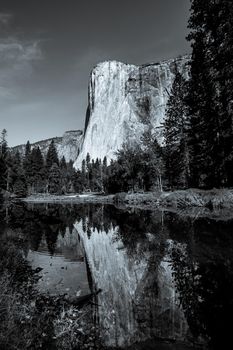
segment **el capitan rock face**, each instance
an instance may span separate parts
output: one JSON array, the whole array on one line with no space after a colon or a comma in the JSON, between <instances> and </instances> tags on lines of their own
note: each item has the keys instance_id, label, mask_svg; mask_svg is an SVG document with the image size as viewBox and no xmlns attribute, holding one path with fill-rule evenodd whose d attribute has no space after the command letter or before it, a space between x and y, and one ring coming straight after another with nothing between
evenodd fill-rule
<instances>
[{"instance_id":1,"label":"el capitan rock face","mask_svg":"<svg viewBox=\"0 0 233 350\"><path fill-rule=\"evenodd\" d=\"M150 125L157 136L158 141L162 143L162 130L161 125L164 120L166 105L174 77L175 63L184 76L188 76L188 70L189 56L185 56L180 58L166 61L160 63L144 65L140 66L130 65L114 61L103 62L97 65L93 70L91 74L89 86L89 103L86 120L85 131L81 146L80 153L75 163L75 168L80 168L82 160L86 158L88 152L93 159L99 158L103 159L106 155L108 160L115 158L115 152L121 147L124 142L134 143L139 142L143 133Z\"/></svg>"},{"instance_id":2,"label":"el capitan rock face","mask_svg":"<svg viewBox=\"0 0 233 350\"><path fill-rule=\"evenodd\" d=\"M52 140L53 140L57 150L59 159L60 159L64 156L67 162L71 161L69 160L75 161L77 158L79 151L80 144L83 136L83 132L80 130L74 130L70 131L66 131L63 135L62 137L55 137L50 139L39 141L35 143L31 144L31 148L40 147L41 151L44 156L46 156L49 146ZM13 146L13 151L18 151L22 154L24 154L26 145L24 144L14 147Z\"/></svg>"}]
</instances>

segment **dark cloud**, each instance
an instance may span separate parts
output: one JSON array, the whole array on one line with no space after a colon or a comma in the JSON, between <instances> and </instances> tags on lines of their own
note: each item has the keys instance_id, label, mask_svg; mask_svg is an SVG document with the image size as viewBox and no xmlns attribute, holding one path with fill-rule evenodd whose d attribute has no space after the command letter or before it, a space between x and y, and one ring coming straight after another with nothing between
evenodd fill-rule
<instances>
[{"instance_id":1,"label":"dark cloud","mask_svg":"<svg viewBox=\"0 0 233 350\"><path fill-rule=\"evenodd\" d=\"M10 144L21 143L28 139L34 140L62 134L66 129L83 128L87 98L87 88L90 71L94 65L100 61L112 59L137 64L165 59L189 52L189 47L186 41L188 10L190 5L189 0L146 0L142 1L124 0L113 1L105 0L92 1L66 0L1 0L0 7L0 101L1 105L0 118L0 128L6 127L8 131Z\"/></svg>"}]
</instances>

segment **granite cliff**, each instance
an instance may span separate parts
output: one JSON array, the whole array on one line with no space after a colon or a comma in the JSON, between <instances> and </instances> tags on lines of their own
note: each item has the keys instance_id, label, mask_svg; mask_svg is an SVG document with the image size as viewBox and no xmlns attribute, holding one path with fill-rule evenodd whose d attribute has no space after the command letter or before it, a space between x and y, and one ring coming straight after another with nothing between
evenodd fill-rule
<instances>
[{"instance_id":1,"label":"granite cliff","mask_svg":"<svg viewBox=\"0 0 233 350\"><path fill-rule=\"evenodd\" d=\"M108 160L115 158L115 152L126 142L132 143L139 142L142 134L149 126L156 135L159 142L162 143L162 124L164 120L166 105L174 77L174 73L175 65L177 65L180 72L186 77L188 77L189 56L184 56L179 58L152 64L147 64L140 66L131 65L113 61L109 61L98 64L91 73L89 87L89 103L87 111L84 136L81 143L80 152L75 164L75 168L80 168L82 160L86 158L88 152L93 159L98 158L103 159L106 155Z\"/></svg>"}]
</instances>

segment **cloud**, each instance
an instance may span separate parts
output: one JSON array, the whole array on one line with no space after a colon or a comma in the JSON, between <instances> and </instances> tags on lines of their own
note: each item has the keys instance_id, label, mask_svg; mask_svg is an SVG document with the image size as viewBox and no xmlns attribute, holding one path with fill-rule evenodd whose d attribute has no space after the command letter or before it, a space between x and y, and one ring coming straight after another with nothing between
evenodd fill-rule
<instances>
[{"instance_id":1,"label":"cloud","mask_svg":"<svg viewBox=\"0 0 233 350\"><path fill-rule=\"evenodd\" d=\"M24 80L29 78L33 72L33 63L42 59L43 57L39 41L24 42L12 37L9 37L4 39L0 39L0 97L6 99L14 97L17 93L16 91Z\"/></svg>"},{"instance_id":2,"label":"cloud","mask_svg":"<svg viewBox=\"0 0 233 350\"><path fill-rule=\"evenodd\" d=\"M0 60L3 64L8 62L9 64L16 63L26 61L31 61L41 59L42 57L41 49L40 49L38 41L27 43L25 43L21 42L14 38L8 38L4 40L0 40Z\"/></svg>"},{"instance_id":3,"label":"cloud","mask_svg":"<svg viewBox=\"0 0 233 350\"><path fill-rule=\"evenodd\" d=\"M11 99L15 96L13 95L11 90L5 87L0 86L0 100L1 98L6 99Z\"/></svg>"},{"instance_id":4,"label":"cloud","mask_svg":"<svg viewBox=\"0 0 233 350\"><path fill-rule=\"evenodd\" d=\"M17 97L20 93L22 86L26 79L30 78L33 72L34 63L41 60L43 58L40 41L32 38L32 40L20 39L16 33L14 28L13 21L14 15L10 13L6 13L0 12L0 96L1 102Z\"/></svg>"},{"instance_id":5,"label":"cloud","mask_svg":"<svg viewBox=\"0 0 233 350\"><path fill-rule=\"evenodd\" d=\"M3 27L8 27L8 26L10 23L13 17L13 15L8 13L1 13L0 11L0 28Z\"/></svg>"}]
</instances>

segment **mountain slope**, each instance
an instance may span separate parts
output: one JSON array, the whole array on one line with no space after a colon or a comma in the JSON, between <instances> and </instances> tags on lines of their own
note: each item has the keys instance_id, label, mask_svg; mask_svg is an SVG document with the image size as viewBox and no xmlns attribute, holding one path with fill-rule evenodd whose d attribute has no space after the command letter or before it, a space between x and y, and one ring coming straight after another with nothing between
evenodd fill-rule
<instances>
[{"instance_id":1,"label":"mountain slope","mask_svg":"<svg viewBox=\"0 0 233 350\"><path fill-rule=\"evenodd\" d=\"M79 152L80 144L82 140L83 134L83 132L79 130L71 130L73 131L68 131L64 133L62 137L56 137L36 142L36 143L31 144L31 148L40 147L41 151L44 156L46 156L49 146L52 141L53 140L57 150L59 159L60 159L64 156L67 162L71 161L69 160L75 161L77 158ZM24 144L12 148L12 150L16 152L19 151L21 155L24 155L26 145Z\"/></svg>"}]
</instances>

